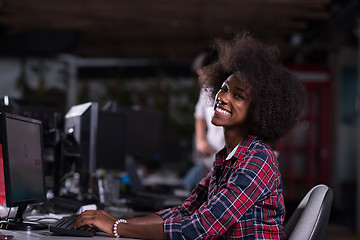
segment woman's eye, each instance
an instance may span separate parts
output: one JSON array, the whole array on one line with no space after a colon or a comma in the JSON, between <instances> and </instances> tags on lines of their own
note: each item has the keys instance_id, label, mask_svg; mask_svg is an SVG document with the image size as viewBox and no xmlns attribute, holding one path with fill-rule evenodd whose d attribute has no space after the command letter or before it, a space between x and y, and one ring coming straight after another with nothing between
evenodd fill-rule
<instances>
[{"instance_id":1,"label":"woman's eye","mask_svg":"<svg viewBox=\"0 0 360 240\"><path fill-rule=\"evenodd\" d=\"M244 97L240 94L235 93L234 96L234 98L239 99L244 99Z\"/></svg>"}]
</instances>

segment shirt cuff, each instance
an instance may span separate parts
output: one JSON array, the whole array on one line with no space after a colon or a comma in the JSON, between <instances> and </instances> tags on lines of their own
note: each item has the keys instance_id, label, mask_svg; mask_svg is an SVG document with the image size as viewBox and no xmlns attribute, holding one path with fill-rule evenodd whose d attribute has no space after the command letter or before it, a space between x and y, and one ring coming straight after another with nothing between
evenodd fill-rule
<instances>
[{"instance_id":1,"label":"shirt cuff","mask_svg":"<svg viewBox=\"0 0 360 240\"><path fill-rule=\"evenodd\" d=\"M171 219L166 219L164 222L164 232L166 236L167 239L181 239L182 234L183 236L182 229L182 218L169 218Z\"/></svg>"}]
</instances>

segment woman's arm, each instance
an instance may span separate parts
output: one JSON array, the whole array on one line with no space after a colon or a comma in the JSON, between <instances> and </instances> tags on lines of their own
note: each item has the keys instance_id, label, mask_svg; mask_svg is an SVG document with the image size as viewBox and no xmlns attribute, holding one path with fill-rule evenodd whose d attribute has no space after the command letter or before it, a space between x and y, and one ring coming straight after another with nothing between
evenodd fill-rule
<instances>
[{"instance_id":1,"label":"woman's arm","mask_svg":"<svg viewBox=\"0 0 360 240\"><path fill-rule=\"evenodd\" d=\"M166 239L164 231L164 220L158 215L155 214L147 216L129 219L127 223L120 224L118 227L118 231L119 235L126 237L132 238L151 239Z\"/></svg>"},{"instance_id":2,"label":"woman's arm","mask_svg":"<svg viewBox=\"0 0 360 240\"><path fill-rule=\"evenodd\" d=\"M200 154L204 156L208 156L214 154L215 151L214 150L210 145L206 138L207 127L205 119L196 118L195 121L195 133L196 149Z\"/></svg>"},{"instance_id":3,"label":"woman's arm","mask_svg":"<svg viewBox=\"0 0 360 240\"><path fill-rule=\"evenodd\" d=\"M130 238L153 239L166 239L163 228L164 222L160 216L154 214L148 216L132 218L127 220L127 223L119 223L117 226L117 233L121 236ZM80 215L75 222L74 227L76 228L86 224L93 226L95 226L101 230L113 236L114 236L113 228L114 224L117 219L106 212L102 210L87 210Z\"/></svg>"}]
</instances>

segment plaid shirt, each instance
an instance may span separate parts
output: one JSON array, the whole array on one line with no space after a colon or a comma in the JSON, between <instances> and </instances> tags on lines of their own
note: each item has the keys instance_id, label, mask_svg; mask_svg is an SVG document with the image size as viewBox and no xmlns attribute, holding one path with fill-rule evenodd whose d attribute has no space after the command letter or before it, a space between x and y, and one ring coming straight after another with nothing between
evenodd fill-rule
<instances>
[{"instance_id":1,"label":"plaid shirt","mask_svg":"<svg viewBox=\"0 0 360 240\"><path fill-rule=\"evenodd\" d=\"M190 197L180 206L164 210L157 213L164 219L164 230L168 239L251 239L281 239L285 238L282 226L285 215L285 211L280 174L276 158L270 147L253 136L249 136L237 146L232 157L227 159L227 152L225 148L218 152L212 169L193 191Z\"/></svg>"}]
</instances>

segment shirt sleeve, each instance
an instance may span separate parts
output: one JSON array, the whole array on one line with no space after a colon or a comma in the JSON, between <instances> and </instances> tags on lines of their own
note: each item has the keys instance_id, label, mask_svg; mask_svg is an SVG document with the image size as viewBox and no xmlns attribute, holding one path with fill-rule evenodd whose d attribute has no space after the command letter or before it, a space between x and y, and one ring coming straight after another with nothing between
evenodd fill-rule
<instances>
[{"instance_id":1,"label":"shirt sleeve","mask_svg":"<svg viewBox=\"0 0 360 240\"><path fill-rule=\"evenodd\" d=\"M168 239L210 239L225 234L234 223L241 221L246 221L242 218L246 212L252 212L254 206L258 199L265 195L268 191L267 183L269 183L269 179L273 176L273 169L265 166L265 161L261 158L269 156L263 155L259 156L254 155L250 157L250 161L246 161L236 166L236 169L232 172L228 182L224 186L220 186L220 190L206 202L201 205L194 213L188 216L172 215L174 216L166 219L164 225L164 230Z\"/></svg>"}]
</instances>

